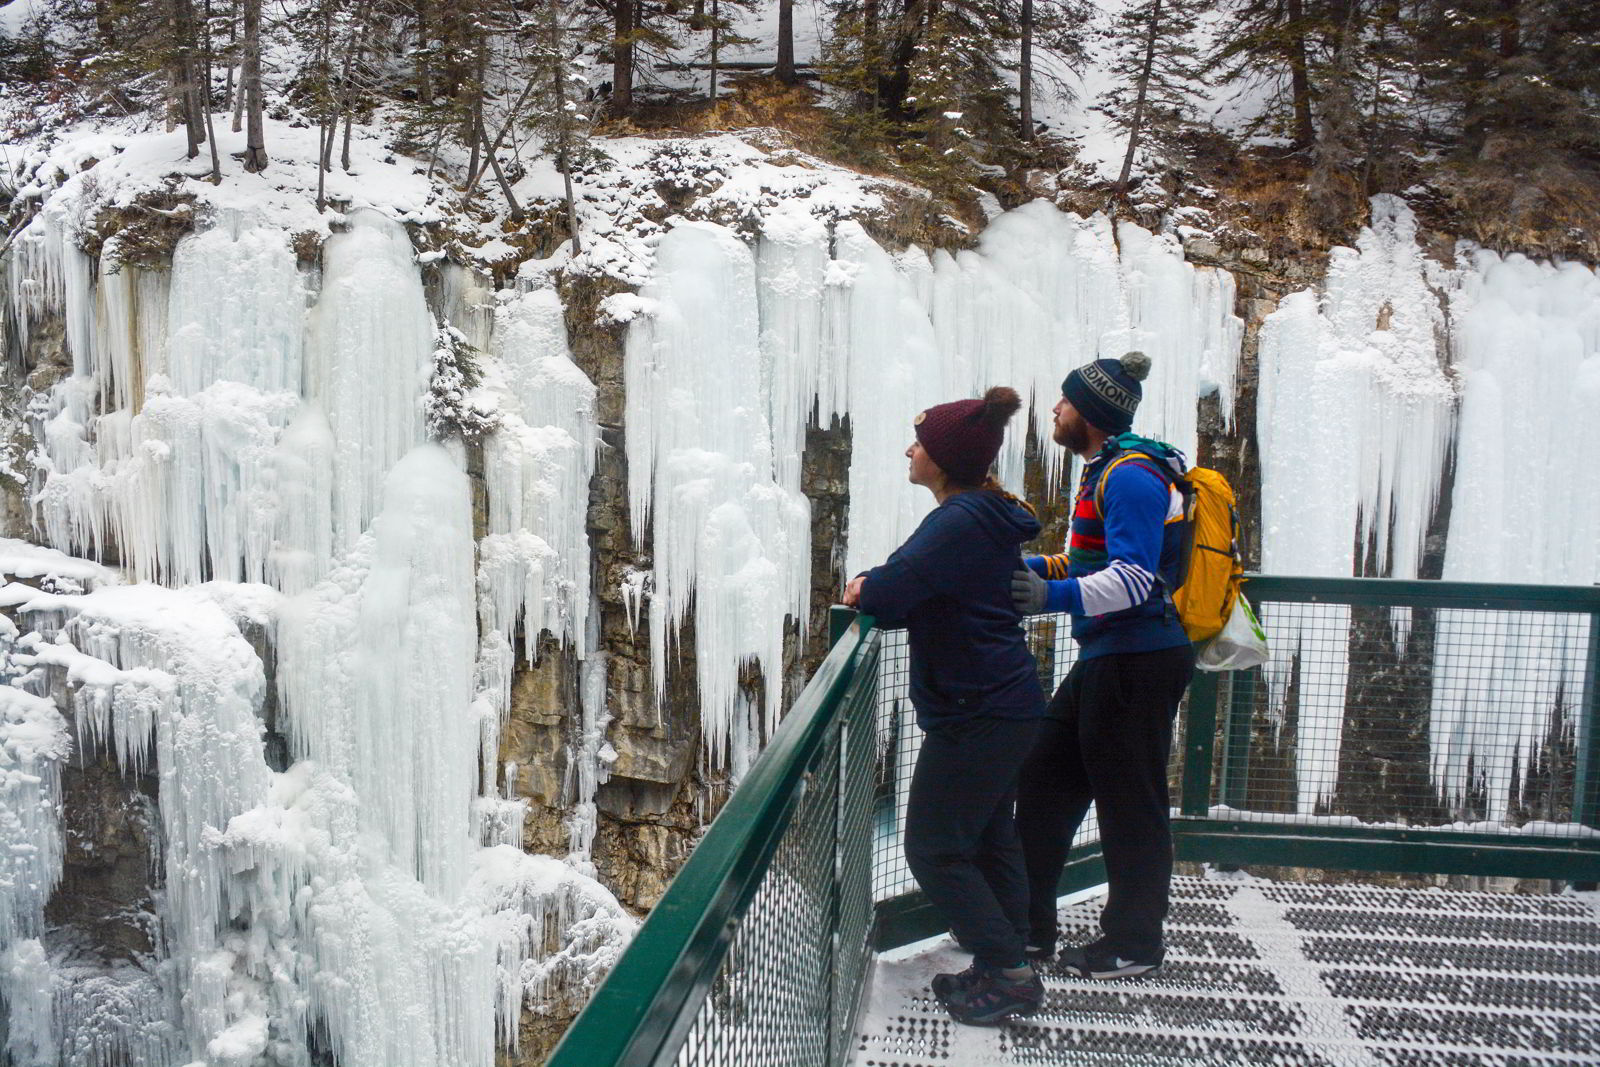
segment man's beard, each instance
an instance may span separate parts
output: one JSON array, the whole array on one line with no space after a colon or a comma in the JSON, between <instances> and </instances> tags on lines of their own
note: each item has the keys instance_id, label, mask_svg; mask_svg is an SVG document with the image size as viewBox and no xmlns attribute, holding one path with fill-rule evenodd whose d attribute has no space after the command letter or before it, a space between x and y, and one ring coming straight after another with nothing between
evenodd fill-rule
<instances>
[{"instance_id":1,"label":"man's beard","mask_svg":"<svg viewBox=\"0 0 1600 1067\"><path fill-rule=\"evenodd\" d=\"M1057 424L1053 433L1053 437L1056 443L1063 446L1075 454L1081 454L1087 449L1089 442L1087 428L1082 420L1067 424Z\"/></svg>"}]
</instances>

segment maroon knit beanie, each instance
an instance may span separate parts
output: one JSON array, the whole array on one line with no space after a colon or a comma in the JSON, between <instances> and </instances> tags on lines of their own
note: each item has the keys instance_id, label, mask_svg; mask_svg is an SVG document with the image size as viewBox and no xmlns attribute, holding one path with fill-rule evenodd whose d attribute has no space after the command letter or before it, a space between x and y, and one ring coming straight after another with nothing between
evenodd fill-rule
<instances>
[{"instance_id":1,"label":"maroon knit beanie","mask_svg":"<svg viewBox=\"0 0 1600 1067\"><path fill-rule=\"evenodd\" d=\"M998 386L988 390L981 399L968 399L932 406L918 415L914 422L916 437L928 454L953 482L964 486L976 486L982 483L1001 448L1006 422L1022 406L1018 394L1010 387Z\"/></svg>"}]
</instances>

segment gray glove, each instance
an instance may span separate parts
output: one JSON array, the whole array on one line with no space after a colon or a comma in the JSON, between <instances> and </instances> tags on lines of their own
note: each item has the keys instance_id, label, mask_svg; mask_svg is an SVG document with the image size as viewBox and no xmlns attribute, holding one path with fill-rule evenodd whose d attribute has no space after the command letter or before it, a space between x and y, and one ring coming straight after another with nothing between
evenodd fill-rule
<instances>
[{"instance_id":1,"label":"gray glove","mask_svg":"<svg viewBox=\"0 0 1600 1067\"><path fill-rule=\"evenodd\" d=\"M1049 584L1029 568L1024 567L1013 572L1011 583L1011 594L1014 606L1024 615L1041 614L1045 609Z\"/></svg>"}]
</instances>

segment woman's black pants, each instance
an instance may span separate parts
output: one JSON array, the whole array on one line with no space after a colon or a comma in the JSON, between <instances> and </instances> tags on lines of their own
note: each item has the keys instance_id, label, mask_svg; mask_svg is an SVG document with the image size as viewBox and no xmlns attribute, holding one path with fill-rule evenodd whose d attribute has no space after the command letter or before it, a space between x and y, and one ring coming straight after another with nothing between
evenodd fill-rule
<instances>
[{"instance_id":1,"label":"woman's black pants","mask_svg":"<svg viewBox=\"0 0 1600 1067\"><path fill-rule=\"evenodd\" d=\"M1091 802L1095 802L1109 891L1100 921L1109 948L1137 958L1161 948L1173 861L1167 771L1175 712L1194 670L1194 650L1188 645L1156 651L1105 655L1076 663L1053 696L1036 744L1023 769L1018 788L1017 821L1029 882L1029 943L1053 946L1057 935L1057 886L1074 836Z\"/></svg>"},{"instance_id":2,"label":"woman's black pants","mask_svg":"<svg viewBox=\"0 0 1600 1067\"><path fill-rule=\"evenodd\" d=\"M1016 967L1023 961L1023 941L1027 928L1028 886L1014 819L1014 804L1019 773L1039 727L1039 719L974 718L934 727L926 732L910 786L904 844L908 866L928 899L941 911L955 937L983 963L995 967Z\"/></svg>"}]
</instances>

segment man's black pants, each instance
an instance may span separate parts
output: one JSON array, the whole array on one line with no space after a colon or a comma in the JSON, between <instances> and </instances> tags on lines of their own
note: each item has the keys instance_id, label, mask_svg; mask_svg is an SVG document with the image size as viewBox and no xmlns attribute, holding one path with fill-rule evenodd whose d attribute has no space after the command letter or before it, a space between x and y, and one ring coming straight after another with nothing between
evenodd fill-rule
<instances>
[{"instance_id":1,"label":"man's black pants","mask_svg":"<svg viewBox=\"0 0 1600 1067\"><path fill-rule=\"evenodd\" d=\"M1093 800L1096 805L1109 892L1100 920L1107 947L1126 955L1143 956L1161 947L1173 863L1167 773L1175 711L1194 671L1194 650L1188 645L1153 652L1112 654L1078 662L1056 690L1034 748L1024 766L1018 787L1017 819L1029 884L1029 943L1054 946L1057 934L1056 889L1074 835Z\"/></svg>"},{"instance_id":2,"label":"man's black pants","mask_svg":"<svg viewBox=\"0 0 1600 1067\"><path fill-rule=\"evenodd\" d=\"M909 790L904 842L907 863L927 898L941 911L955 937L982 962L993 967L1017 967L1023 960L1023 939L1027 926L1028 887L1013 814L1018 776L1039 728L1039 719L974 718L934 727L925 734Z\"/></svg>"}]
</instances>

